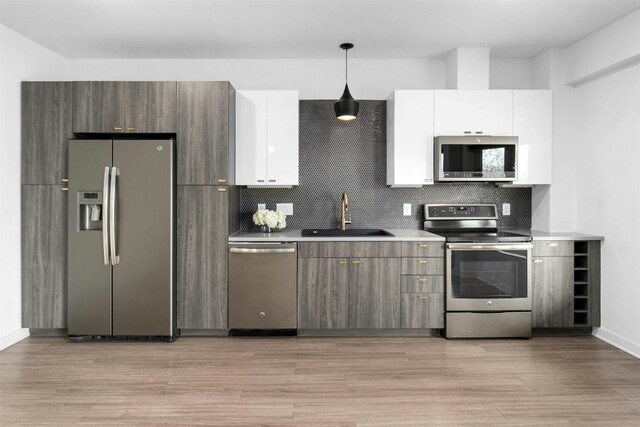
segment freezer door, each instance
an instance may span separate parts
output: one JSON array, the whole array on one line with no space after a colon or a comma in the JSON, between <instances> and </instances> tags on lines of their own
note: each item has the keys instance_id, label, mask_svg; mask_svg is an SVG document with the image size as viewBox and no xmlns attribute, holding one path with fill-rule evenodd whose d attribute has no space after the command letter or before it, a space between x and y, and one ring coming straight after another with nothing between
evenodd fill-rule
<instances>
[{"instance_id":1,"label":"freezer door","mask_svg":"<svg viewBox=\"0 0 640 427\"><path fill-rule=\"evenodd\" d=\"M112 246L115 250L113 270L113 334L136 336L173 336L175 331L174 276L174 144L172 140L114 140L113 165L117 172L114 202L114 229Z\"/></svg>"},{"instance_id":2,"label":"freezer door","mask_svg":"<svg viewBox=\"0 0 640 427\"><path fill-rule=\"evenodd\" d=\"M104 239L109 237L103 231L107 224L104 203L107 196L104 192L105 170L112 166L112 140L70 140L69 144L68 161L69 169L68 218L68 335L111 335L111 268L104 252L106 247Z\"/></svg>"}]
</instances>

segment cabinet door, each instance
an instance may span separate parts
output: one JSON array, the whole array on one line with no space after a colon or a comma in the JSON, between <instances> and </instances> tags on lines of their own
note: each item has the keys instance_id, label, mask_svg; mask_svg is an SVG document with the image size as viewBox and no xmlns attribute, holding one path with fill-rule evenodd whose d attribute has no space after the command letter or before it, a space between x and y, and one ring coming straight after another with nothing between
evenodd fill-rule
<instances>
[{"instance_id":1,"label":"cabinet door","mask_svg":"<svg viewBox=\"0 0 640 427\"><path fill-rule=\"evenodd\" d=\"M229 107L233 89L228 82L178 82L178 93L177 176L177 184L220 185L232 184L230 169L230 154L234 153L231 139L232 131L229 120Z\"/></svg>"},{"instance_id":2,"label":"cabinet door","mask_svg":"<svg viewBox=\"0 0 640 427\"><path fill-rule=\"evenodd\" d=\"M28 328L67 328L66 254L67 234L67 205L66 194L59 185L22 185L22 326Z\"/></svg>"},{"instance_id":3,"label":"cabinet door","mask_svg":"<svg viewBox=\"0 0 640 427\"><path fill-rule=\"evenodd\" d=\"M73 98L71 82L22 82L22 91L21 120L22 162L22 184L60 184L60 178L67 178L67 164L68 140L74 137L71 128Z\"/></svg>"},{"instance_id":4,"label":"cabinet door","mask_svg":"<svg viewBox=\"0 0 640 427\"><path fill-rule=\"evenodd\" d=\"M267 184L272 185L298 185L299 181L299 130L298 126L299 118L299 103L297 91L289 90L285 91L267 91L267 144L266 148L267 164Z\"/></svg>"},{"instance_id":5,"label":"cabinet door","mask_svg":"<svg viewBox=\"0 0 640 427\"><path fill-rule=\"evenodd\" d=\"M478 134L498 136L511 136L513 133L513 117L512 90L478 90L473 92L473 133Z\"/></svg>"},{"instance_id":6,"label":"cabinet door","mask_svg":"<svg viewBox=\"0 0 640 427\"><path fill-rule=\"evenodd\" d=\"M349 287L350 291L349 304L349 328L368 329L387 329L400 327L400 272L401 262L399 258L351 258L350 263L350 276Z\"/></svg>"},{"instance_id":7,"label":"cabinet door","mask_svg":"<svg viewBox=\"0 0 640 427\"><path fill-rule=\"evenodd\" d=\"M434 94L434 132L435 136L450 135L461 135L470 134L474 131L473 111L474 91L466 90L437 90Z\"/></svg>"},{"instance_id":8,"label":"cabinet door","mask_svg":"<svg viewBox=\"0 0 640 427\"><path fill-rule=\"evenodd\" d=\"M236 98L236 185L265 185L267 181L267 91L236 91Z\"/></svg>"},{"instance_id":9,"label":"cabinet door","mask_svg":"<svg viewBox=\"0 0 640 427\"><path fill-rule=\"evenodd\" d=\"M126 108L125 131L129 133L176 133L176 117L177 113L176 108L176 98L177 82L126 82Z\"/></svg>"},{"instance_id":10,"label":"cabinet door","mask_svg":"<svg viewBox=\"0 0 640 427\"><path fill-rule=\"evenodd\" d=\"M125 132L125 100L126 82L99 82L82 81L73 83L73 133L104 133Z\"/></svg>"},{"instance_id":11,"label":"cabinet door","mask_svg":"<svg viewBox=\"0 0 640 427\"><path fill-rule=\"evenodd\" d=\"M514 184L530 185L537 184L551 184L552 176L552 98L551 91L545 90L514 90L513 95L513 135L518 137L518 179Z\"/></svg>"},{"instance_id":12,"label":"cabinet door","mask_svg":"<svg viewBox=\"0 0 640 427\"><path fill-rule=\"evenodd\" d=\"M227 187L219 186L178 186L177 201L177 251L178 327L188 329L226 329L228 324L227 310L228 290L227 246L229 205Z\"/></svg>"},{"instance_id":13,"label":"cabinet door","mask_svg":"<svg viewBox=\"0 0 640 427\"><path fill-rule=\"evenodd\" d=\"M401 293L401 328L432 328L436 329L444 327L444 293Z\"/></svg>"},{"instance_id":14,"label":"cabinet door","mask_svg":"<svg viewBox=\"0 0 640 427\"><path fill-rule=\"evenodd\" d=\"M403 91L395 91L392 97L387 104L387 184L394 186L418 186L433 184L434 131L433 127L434 99L433 91L407 90Z\"/></svg>"},{"instance_id":15,"label":"cabinet door","mask_svg":"<svg viewBox=\"0 0 640 427\"><path fill-rule=\"evenodd\" d=\"M532 263L532 327L573 327L573 257L535 257Z\"/></svg>"},{"instance_id":16,"label":"cabinet door","mask_svg":"<svg viewBox=\"0 0 640 427\"><path fill-rule=\"evenodd\" d=\"M349 258L298 258L298 329L345 329L349 327Z\"/></svg>"}]
</instances>

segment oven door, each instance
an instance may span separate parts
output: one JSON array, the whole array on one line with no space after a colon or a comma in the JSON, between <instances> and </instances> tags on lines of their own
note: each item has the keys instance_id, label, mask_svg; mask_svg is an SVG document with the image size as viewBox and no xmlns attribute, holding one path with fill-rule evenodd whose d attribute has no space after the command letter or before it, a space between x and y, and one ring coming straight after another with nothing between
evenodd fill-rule
<instances>
[{"instance_id":1,"label":"oven door","mask_svg":"<svg viewBox=\"0 0 640 427\"><path fill-rule=\"evenodd\" d=\"M451 243L447 245L446 270L446 285L447 289L446 304L447 311L524 311L531 310L531 243L489 243L485 244L473 243Z\"/></svg>"}]
</instances>

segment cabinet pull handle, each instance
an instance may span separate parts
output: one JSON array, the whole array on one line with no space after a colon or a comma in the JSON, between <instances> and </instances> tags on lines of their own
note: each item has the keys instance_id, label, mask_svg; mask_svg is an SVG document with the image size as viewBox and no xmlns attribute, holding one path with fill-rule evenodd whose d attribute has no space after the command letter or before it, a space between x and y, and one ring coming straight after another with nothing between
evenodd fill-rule
<instances>
[{"instance_id":1,"label":"cabinet pull handle","mask_svg":"<svg viewBox=\"0 0 640 427\"><path fill-rule=\"evenodd\" d=\"M351 263L354 264L358 264L362 261L358 260L352 260Z\"/></svg>"},{"instance_id":2,"label":"cabinet pull handle","mask_svg":"<svg viewBox=\"0 0 640 427\"><path fill-rule=\"evenodd\" d=\"M69 179L67 178L62 178L59 180L63 183L68 183L69 181Z\"/></svg>"},{"instance_id":3,"label":"cabinet pull handle","mask_svg":"<svg viewBox=\"0 0 640 427\"><path fill-rule=\"evenodd\" d=\"M260 180L260 179L256 181L258 182L262 182L263 183L266 181L264 179Z\"/></svg>"},{"instance_id":4,"label":"cabinet pull handle","mask_svg":"<svg viewBox=\"0 0 640 427\"><path fill-rule=\"evenodd\" d=\"M418 244L419 247L428 247L428 244Z\"/></svg>"},{"instance_id":5,"label":"cabinet pull handle","mask_svg":"<svg viewBox=\"0 0 640 427\"><path fill-rule=\"evenodd\" d=\"M483 134L483 131L476 131L475 134Z\"/></svg>"},{"instance_id":6,"label":"cabinet pull handle","mask_svg":"<svg viewBox=\"0 0 640 427\"><path fill-rule=\"evenodd\" d=\"M470 134L473 132L469 131L464 131L464 134Z\"/></svg>"},{"instance_id":7,"label":"cabinet pull handle","mask_svg":"<svg viewBox=\"0 0 640 427\"><path fill-rule=\"evenodd\" d=\"M533 260L533 263L541 263L544 261L541 259L537 259Z\"/></svg>"},{"instance_id":8,"label":"cabinet pull handle","mask_svg":"<svg viewBox=\"0 0 640 427\"><path fill-rule=\"evenodd\" d=\"M219 192L226 192L226 188L224 187L218 187L217 190Z\"/></svg>"},{"instance_id":9,"label":"cabinet pull handle","mask_svg":"<svg viewBox=\"0 0 640 427\"><path fill-rule=\"evenodd\" d=\"M137 129L134 127L127 127L127 131L134 131Z\"/></svg>"},{"instance_id":10,"label":"cabinet pull handle","mask_svg":"<svg viewBox=\"0 0 640 427\"><path fill-rule=\"evenodd\" d=\"M548 246L551 247L557 247L558 245L558 243L549 243Z\"/></svg>"},{"instance_id":11,"label":"cabinet pull handle","mask_svg":"<svg viewBox=\"0 0 640 427\"><path fill-rule=\"evenodd\" d=\"M65 191L69 191L69 188L65 187L62 187L61 190L62 191L67 192Z\"/></svg>"},{"instance_id":12,"label":"cabinet pull handle","mask_svg":"<svg viewBox=\"0 0 640 427\"><path fill-rule=\"evenodd\" d=\"M268 182L276 182L276 180L274 179L269 179Z\"/></svg>"},{"instance_id":13,"label":"cabinet pull handle","mask_svg":"<svg viewBox=\"0 0 640 427\"><path fill-rule=\"evenodd\" d=\"M427 296L419 295L418 294L417 299L425 299L425 300L429 298Z\"/></svg>"},{"instance_id":14,"label":"cabinet pull handle","mask_svg":"<svg viewBox=\"0 0 640 427\"><path fill-rule=\"evenodd\" d=\"M421 264L426 264L427 262L427 260L418 260L417 262Z\"/></svg>"},{"instance_id":15,"label":"cabinet pull handle","mask_svg":"<svg viewBox=\"0 0 640 427\"><path fill-rule=\"evenodd\" d=\"M217 182L220 183L226 183L226 179L217 179Z\"/></svg>"},{"instance_id":16,"label":"cabinet pull handle","mask_svg":"<svg viewBox=\"0 0 640 427\"><path fill-rule=\"evenodd\" d=\"M123 130L123 127L121 126L114 126L114 128L113 129L118 131Z\"/></svg>"},{"instance_id":17,"label":"cabinet pull handle","mask_svg":"<svg viewBox=\"0 0 640 427\"><path fill-rule=\"evenodd\" d=\"M339 264L348 264L348 261L344 260L339 260Z\"/></svg>"},{"instance_id":18,"label":"cabinet pull handle","mask_svg":"<svg viewBox=\"0 0 640 427\"><path fill-rule=\"evenodd\" d=\"M429 280L426 278L420 278L420 276L417 280L419 281L417 282L426 282Z\"/></svg>"}]
</instances>

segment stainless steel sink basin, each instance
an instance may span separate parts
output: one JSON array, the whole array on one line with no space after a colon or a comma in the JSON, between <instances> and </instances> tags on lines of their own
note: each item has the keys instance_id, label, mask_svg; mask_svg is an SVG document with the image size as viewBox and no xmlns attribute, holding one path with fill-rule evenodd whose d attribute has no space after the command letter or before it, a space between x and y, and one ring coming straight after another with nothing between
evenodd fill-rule
<instances>
[{"instance_id":1,"label":"stainless steel sink basin","mask_svg":"<svg viewBox=\"0 0 640 427\"><path fill-rule=\"evenodd\" d=\"M303 237L361 237L365 236L382 237L393 237L394 235L382 229L349 229L345 230L335 229L305 229L301 231Z\"/></svg>"}]
</instances>

